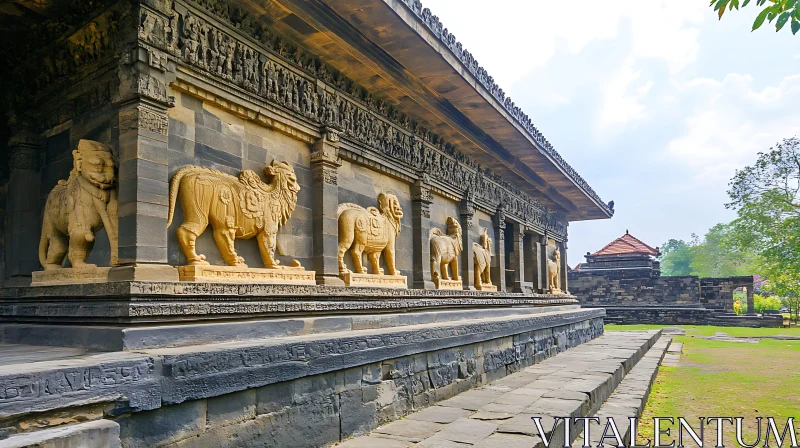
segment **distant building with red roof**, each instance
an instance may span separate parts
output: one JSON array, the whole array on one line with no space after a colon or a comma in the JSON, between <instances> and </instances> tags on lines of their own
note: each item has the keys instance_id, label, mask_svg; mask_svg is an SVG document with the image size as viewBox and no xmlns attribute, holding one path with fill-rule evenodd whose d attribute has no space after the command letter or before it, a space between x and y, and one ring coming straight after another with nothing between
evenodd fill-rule
<instances>
[{"instance_id":1,"label":"distant building with red roof","mask_svg":"<svg viewBox=\"0 0 800 448\"><path fill-rule=\"evenodd\" d=\"M625 234L611 242L596 252L585 254L586 262L577 265L572 271L576 272L608 275L613 272L615 277L622 278L649 277L660 277L660 263L657 258L660 254L659 249L648 245L632 235L626 230Z\"/></svg>"}]
</instances>

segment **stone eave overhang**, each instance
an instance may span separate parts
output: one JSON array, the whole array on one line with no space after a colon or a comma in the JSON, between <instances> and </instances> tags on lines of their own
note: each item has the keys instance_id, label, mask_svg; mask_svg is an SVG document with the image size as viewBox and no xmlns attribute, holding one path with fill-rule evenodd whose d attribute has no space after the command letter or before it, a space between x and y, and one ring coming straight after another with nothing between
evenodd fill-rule
<instances>
[{"instance_id":1,"label":"stone eave overhang","mask_svg":"<svg viewBox=\"0 0 800 448\"><path fill-rule=\"evenodd\" d=\"M530 192L566 215L569 221L610 218L614 212L558 154L529 120L502 92L470 55L444 30L436 19L411 0L238 0L268 22L273 29L315 54L336 69L409 115L424 122L433 131L499 174L531 186Z\"/></svg>"}]
</instances>

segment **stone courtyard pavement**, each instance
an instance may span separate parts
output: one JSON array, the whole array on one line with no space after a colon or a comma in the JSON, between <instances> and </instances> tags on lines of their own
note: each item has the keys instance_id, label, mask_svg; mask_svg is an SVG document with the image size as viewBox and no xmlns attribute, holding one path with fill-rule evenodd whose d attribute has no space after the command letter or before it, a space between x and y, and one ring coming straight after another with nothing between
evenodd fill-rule
<instances>
[{"instance_id":1,"label":"stone courtyard pavement","mask_svg":"<svg viewBox=\"0 0 800 448\"><path fill-rule=\"evenodd\" d=\"M671 340L657 331L642 332L608 332L603 336L486 385L463 393L378 428L366 435L338 444L336 448L456 448L460 447L489 448L522 448L545 447L531 416L540 416L552 447L564 446L564 429L562 420L551 434L555 417L614 416L617 423L626 423L627 417L640 415L659 365ZM589 439L596 440L603 429L593 426ZM570 442L574 442L582 427L572 426ZM628 425L620 425L620 430L627 437ZM574 447L582 444L579 438Z\"/></svg>"}]
</instances>

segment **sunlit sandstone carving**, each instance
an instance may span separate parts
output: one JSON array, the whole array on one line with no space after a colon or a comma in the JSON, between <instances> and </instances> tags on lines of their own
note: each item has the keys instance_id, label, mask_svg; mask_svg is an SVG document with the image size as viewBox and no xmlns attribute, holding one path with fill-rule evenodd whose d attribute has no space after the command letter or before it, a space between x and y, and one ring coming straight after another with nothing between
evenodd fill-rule
<instances>
[{"instance_id":1,"label":"sunlit sandstone carving","mask_svg":"<svg viewBox=\"0 0 800 448\"><path fill-rule=\"evenodd\" d=\"M312 272L303 271L298 262L294 262L291 269L281 266L275 257L276 237L279 227L285 225L295 208L299 187L294 170L289 163L274 161L263 170L269 182L265 184L253 170L244 170L236 177L210 168L197 166L186 166L175 172L170 187L168 225L172 223L176 201L179 197L184 214L184 221L177 230L178 240L189 266L179 268L181 280L194 281L243 281L277 283L300 283L314 284ZM205 256L196 252L196 239L205 231L210 223L214 238L225 262L229 265L227 269L194 267L192 266L209 266ZM235 239L248 239L257 238L263 264L266 270L287 270L280 273L267 272L263 269L249 269L243 258L236 253L234 245Z\"/></svg>"},{"instance_id":2,"label":"sunlit sandstone carving","mask_svg":"<svg viewBox=\"0 0 800 448\"><path fill-rule=\"evenodd\" d=\"M338 208L338 261L340 274L347 285L406 287L406 278L396 269L395 254L396 239L401 230L401 220L403 213L396 195L390 193L381 193L378 197L378 208L372 207L365 208L351 203L340 204ZM344 262L344 255L349 249L353 262L354 272L349 271ZM363 253L367 255L373 274L367 274L367 269L362 262ZM380 257L383 253L388 272L380 267Z\"/></svg>"},{"instance_id":3,"label":"sunlit sandstone carving","mask_svg":"<svg viewBox=\"0 0 800 448\"><path fill-rule=\"evenodd\" d=\"M87 264L86 260L94 244L96 231L104 227L108 236L111 250L110 265L117 265L118 236L117 231L118 203L117 194L114 188L116 182L114 161L111 146L90 140L80 140L77 149L73 151L73 168L68 179L59 181L49 194L44 208L42 230L39 248L39 260L46 271L33 273L32 285L105 281L109 268L99 268L93 264ZM61 269L65 256L69 259L72 268Z\"/></svg>"},{"instance_id":4,"label":"sunlit sandstone carving","mask_svg":"<svg viewBox=\"0 0 800 448\"><path fill-rule=\"evenodd\" d=\"M563 294L563 291L561 291L559 277L560 279L560 251L558 247L556 247L553 252L553 260L547 260L548 268L548 283L551 294Z\"/></svg>"},{"instance_id":5,"label":"sunlit sandstone carving","mask_svg":"<svg viewBox=\"0 0 800 448\"><path fill-rule=\"evenodd\" d=\"M491 283L491 275L490 271L492 254L491 251L492 240L489 236L486 228L484 228L481 238L481 244L473 243L474 271L474 285L477 290L497 292L497 287Z\"/></svg>"},{"instance_id":6,"label":"sunlit sandstone carving","mask_svg":"<svg viewBox=\"0 0 800 448\"><path fill-rule=\"evenodd\" d=\"M462 283L459 277L459 273L458 258L463 248L462 235L462 230L460 225L456 219L452 217L447 217L447 234L438 228L432 228L430 231L430 247L431 269L432 280L438 289L462 289Z\"/></svg>"}]
</instances>

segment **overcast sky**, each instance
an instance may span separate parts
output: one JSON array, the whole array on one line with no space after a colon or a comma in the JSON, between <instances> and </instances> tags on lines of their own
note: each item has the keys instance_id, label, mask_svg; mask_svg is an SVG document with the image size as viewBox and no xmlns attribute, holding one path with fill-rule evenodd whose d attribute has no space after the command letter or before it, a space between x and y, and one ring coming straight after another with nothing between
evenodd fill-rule
<instances>
[{"instance_id":1,"label":"overcast sky","mask_svg":"<svg viewBox=\"0 0 800 448\"><path fill-rule=\"evenodd\" d=\"M692 232L702 235L715 223L730 221L735 215L725 209L727 184L736 169L753 162L758 151L767 149L782 138L800 134L800 34L795 38L787 28L778 33L768 26L751 33L751 25L759 10L755 3L718 21L707 0L580 0L569 2L554 0L423 0L423 6L430 8L527 114L555 147L606 201L615 200L616 215L610 220L575 222L569 226L569 265L582 262L584 253L597 250L627 230L650 245L660 245L670 238L688 239Z\"/></svg>"}]
</instances>

